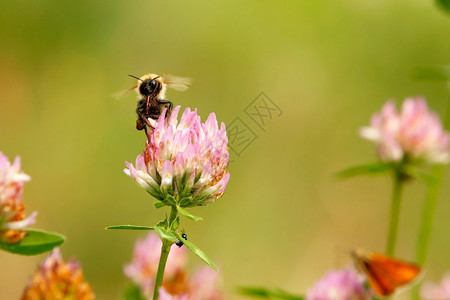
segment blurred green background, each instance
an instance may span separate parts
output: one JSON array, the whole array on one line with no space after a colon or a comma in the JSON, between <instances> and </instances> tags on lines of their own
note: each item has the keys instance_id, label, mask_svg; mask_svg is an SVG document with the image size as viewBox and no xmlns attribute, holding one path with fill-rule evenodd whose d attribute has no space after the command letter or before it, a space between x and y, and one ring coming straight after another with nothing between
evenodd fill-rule
<instances>
[{"instance_id":1,"label":"blurred green background","mask_svg":"<svg viewBox=\"0 0 450 300\"><path fill-rule=\"evenodd\" d=\"M22 156L23 170L33 178L25 187L24 201L28 214L37 209L39 213L35 227L63 233L68 237L61 251L66 259L76 256L99 299L120 299L127 280L122 272L123 265L131 259L134 240L145 233L104 231L106 225L131 223L152 225L164 217L164 211L154 209L152 199L122 172L124 161L133 161L144 147L144 134L134 129L136 100L133 94L116 101L110 95L135 83L127 74L164 73L192 77L195 81L187 93L168 91L168 98L182 107L197 107L204 120L212 110L227 124L239 116L259 137L230 164L231 179L224 197L214 204L190 211L205 218L203 222L181 221L190 238L220 265L228 299L245 299L234 292L238 285L281 287L296 293L303 293L330 268L340 268L350 263L349 250L358 246L377 251L384 251L387 230L390 190L389 177L363 177L339 182L331 175L342 168L376 160L374 145L359 138L356 131L391 97L399 102L408 96L425 95L434 111L442 112L447 94L445 85L432 82L418 82L411 79L411 69L420 64L444 64L450 61L450 19L429 0L405 1L337 0L297 1L27 1L0 1L0 149L12 160L16 154ZM446 169L441 199L438 204L425 278L437 281L450 266L450 241L448 237L450 201L449 173ZM407 187L402 208L397 256L413 260L425 187L418 182ZM18 299L29 277L46 256L22 257L1 252L0 257L0 299ZM245 113L244 109L262 90L284 111L281 116L270 121L263 132ZM191 254L190 263L193 268L203 263Z\"/></svg>"}]
</instances>

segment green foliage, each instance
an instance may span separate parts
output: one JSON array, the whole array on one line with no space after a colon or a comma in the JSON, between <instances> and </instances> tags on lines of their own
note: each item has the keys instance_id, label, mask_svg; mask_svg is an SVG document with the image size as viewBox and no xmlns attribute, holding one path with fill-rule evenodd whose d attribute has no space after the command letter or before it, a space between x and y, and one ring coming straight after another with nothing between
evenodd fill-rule
<instances>
[{"instance_id":1,"label":"green foliage","mask_svg":"<svg viewBox=\"0 0 450 300\"><path fill-rule=\"evenodd\" d=\"M175 231L178 229L180 221L180 218L177 216L171 224L171 229Z\"/></svg>"},{"instance_id":2,"label":"green foliage","mask_svg":"<svg viewBox=\"0 0 450 300\"><path fill-rule=\"evenodd\" d=\"M449 13L450 15L450 0L435 0L435 2L439 8L440 8L447 13Z\"/></svg>"},{"instance_id":3,"label":"green foliage","mask_svg":"<svg viewBox=\"0 0 450 300\"><path fill-rule=\"evenodd\" d=\"M105 228L107 230L154 230L154 227L137 225L113 225Z\"/></svg>"},{"instance_id":4,"label":"green foliage","mask_svg":"<svg viewBox=\"0 0 450 300\"><path fill-rule=\"evenodd\" d=\"M176 242L177 238L175 236L172 231L168 230L163 227L159 225L158 224L155 228L156 233L159 235L162 240L167 240L173 243Z\"/></svg>"},{"instance_id":5,"label":"green foliage","mask_svg":"<svg viewBox=\"0 0 450 300\"><path fill-rule=\"evenodd\" d=\"M131 284L127 286L124 291L123 296L125 300L146 300L146 298L142 296L140 289L137 285L133 284Z\"/></svg>"},{"instance_id":6,"label":"green foliage","mask_svg":"<svg viewBox=\"0 0 450 300\"><path fill-rule=\"evenodd\" d=\"M184 216L194 221L198 221L203 220L201 217L195 216L191 214L184 209L178 206L176 207L178 212Z\"/></svg>"},{"instance_id":7,"label":"green foliage","mask_svg":"<svg viewBox=\"0 0 450 300\"><path fill-rule=\"evenodd\" d=\"M353 167L340 171L335 174L338 179L345 179L356 176L363 175L374 175L383 174L389 172L393 168L392 164L383 163L381 162L376 162L378 163L374 163L363 165Z\"/></svg>"},{"instance_id":8,"label":"green foliage","mask_svg":"<svg viewBox=\"0 0 450 300\"><path fill-rule=\"evenodd\" d=\"M297 300L302 300L305 298L302 296L294 295L277 288L271 289L262 288L246 287L241 287L240 289L239 287L239 292L244 295L260 298L271 299Z\"/></svg>"},{"instance_id":9,"label":"green foliage","mask_svg":"<svg viewBox=\"0 0 450 300\"><path fill-rule=\"evenodd\" d=\"M448 81L450 81L450 65L437 65L435 66L420 66L413 69L412 76L414 79L421 80ZM450 5L450 1L446 0L447 4L448 5Z\"/></svg>"},{"instance_id":10,"label":"green foliage","mask_svg":"<svg viewBox=\"0 0 450 300\"><path fill-rule=\"evenodd\" d=\"M160 208L166 206L166 204L164 202L158 201L154 203L155 208Z\"/></svg>"},{"instance_id":11,"label":"green foliage","mask_svg":"<svg viewBox=\"0 0 450 300\"><path fill-rule=\"evenodd\" d=\"M172 232L178 239L179 240L183 241L183 244L195 254L201 258L204 261L212 268L216 271L218 270L216 265L213 262L203 251L198 248L193 244L189 241L184 239L175 231L173 232Z\"/></svg>"},{"instance_id":12,"label":"green foliage","mask_svg":"<svg viewBox=\"0 0 450 300\"><path fill-rule=\"evenodd\" d=\"M23 255L35 255L47 252L51 250L55 247L60 246L65 241L65 237L57 233L53 233L40 230L26 229L28 230L23 230L28 233L26 237L20 241L16 243L12 244L5 243L0 241L0 249L11 253Z\"/></svg>"},{"instance_id":13,"label":"green foliage","mask_svg":"<svg viewBox=\"0 0 450 300\"><path fill-rule=\"evenodd\" d=\"M419 168L412 166L411 166L404 169L405 174L411 178L417 179L417 180L430 187L432 187L436 185L438 180L437 177L431 174L425 172Z\"/></svg>"}]
</instances>

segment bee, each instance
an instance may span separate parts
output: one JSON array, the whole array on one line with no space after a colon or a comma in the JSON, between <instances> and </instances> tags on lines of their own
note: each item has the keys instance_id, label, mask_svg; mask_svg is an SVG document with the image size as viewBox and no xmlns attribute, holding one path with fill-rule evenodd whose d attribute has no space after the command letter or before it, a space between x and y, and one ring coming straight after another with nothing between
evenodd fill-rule
<instances>
[{"instance_id":1,"label":"bee","mask_svg":"<svg viewBox=\"0 0 450 300\"><path fill-rule=\"evenodd\" d=\"M179 248L183 246L184 243L180 240L177 240L175 243ZM181 237L186 240L187 240L187 235L184 231L183 229Z\"/></svg>"},{"instance_id":2,"label":"bee","mask_svg":"<svg viewBox=\"0 0 450 300\"><path fill-rule=\"evenodd\" d=\"M133 86L124 92L129 92L135 89L138 95L138 100L136 112L138 117L136 121L136 130L145 130L146 136L148 133L147 127L153 128L148 119L157 120L165 108L167 108L166 117L169 115L173 107L173 103L166 99L166 91L168 87L178 91L186 91L191 82L192 79L167 75L160 76L160 75L150 73L139 77L132 75L128 75L131 77L137 79L136 85Z\"/></svg>"}]
</instances>

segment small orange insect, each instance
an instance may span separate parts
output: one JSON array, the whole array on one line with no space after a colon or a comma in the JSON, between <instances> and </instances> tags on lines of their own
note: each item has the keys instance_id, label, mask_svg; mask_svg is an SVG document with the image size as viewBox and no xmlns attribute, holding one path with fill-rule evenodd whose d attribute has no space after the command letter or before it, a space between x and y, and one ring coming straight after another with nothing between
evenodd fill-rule
<instances>
[{"instance_id":1,"label":"small orange insect","mask_svg":"<svg viewBox=\"0 0 450 300\"><path fill-rule=\"evenodd\" d=\"M404 261L381 254L368 252L361 249L356 249L352 254L358 269L365 274L370 285L377 295L383 297L393 294L396 290L398 288L412 282L421 273L421 268L416 264Z\"/></svg>"}]
</instances>

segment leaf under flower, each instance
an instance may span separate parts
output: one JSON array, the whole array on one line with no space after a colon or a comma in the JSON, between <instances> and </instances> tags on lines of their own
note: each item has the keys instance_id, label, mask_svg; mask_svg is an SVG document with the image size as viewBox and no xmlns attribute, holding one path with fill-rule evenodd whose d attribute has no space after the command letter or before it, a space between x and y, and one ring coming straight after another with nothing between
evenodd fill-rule
<instances>
[{"instance_id":1,"label":"leaf under flower","mask_svg":"<svg viewBox=\"0 0 450 300\"><path fill-rule=\"evenodd\" d=\"M172 231L172 233L178 240L182 240L184 245L189 249L195 254L208 264L210 267L216 271L219 269L217 267L214 263L205 253L196 246L189 241L182 238L180 234L179 235L176 231Z\"/></svg>"},{"instance_id":2,"label":"leaf under flower","mask_svg":"<svg viewBox=\"0 0 450 300\"><path fill-rule=\"evenodd\" d=\"M104 228L107 230L152 230L156 229L154 227L138 225L114 225Z\"/></svg>"},{"instance_id":3,"label":"leaf under flower","mask_svg":"<svg viewBox=\"0 0 450 300\"><path fill-rule=\"evenodd\" d=\"M178 212L184 216L194 221L198 221L203 220L203 218L196 216L193 215L188 212L184 209L178 206L176 207Z\"/></svg>"},{"instance_id":4,"label":"leaf under flower","mask_svg":"<svg viewBox=\"0 0 450 300\"><path fill-rule=\"evenodd\" d=\"M27 229L23 231L28 234L22 240L16 243L11 244L5 243L0 241L0 249L11 253L23 255L35 255L47 252L60 245L63 244L66 238L61 234L43 231L41 230Z\"/></svg>"},{"instance_id":5,"label":"leaf under flower","mask_svg":"<svg viewBox=\"0 0 450 300\"><path fill-rule=\"evenodd\" d=\"M345 179L356 176L363 175L376 175L384 173L388 173L387 172L394 169L394 167L392 164L388 163L380 162L376 162L378 163L373 163L362 165L351 167L338 172L334 175L339 179Z\"/></svg>"}]
</instances>

